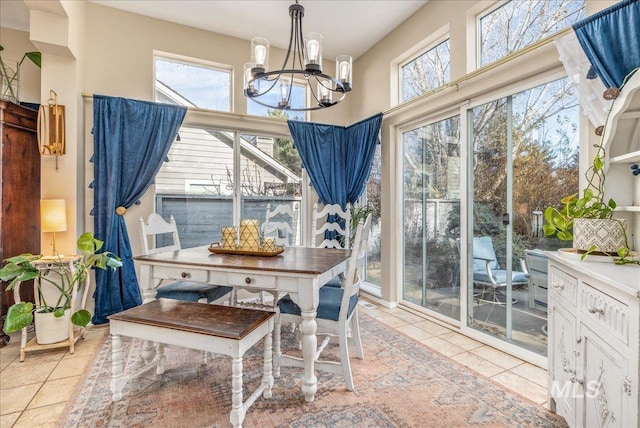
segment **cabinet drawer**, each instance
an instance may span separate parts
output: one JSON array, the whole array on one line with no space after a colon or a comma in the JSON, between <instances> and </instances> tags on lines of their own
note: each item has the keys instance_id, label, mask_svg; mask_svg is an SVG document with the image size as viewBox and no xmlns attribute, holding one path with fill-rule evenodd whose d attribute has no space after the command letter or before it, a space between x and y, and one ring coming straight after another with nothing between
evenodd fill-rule
<instances>
[{"instance_id":1,"label":"cabinet drawer","mask_svg":"<svg viewBox=\"0 0 640 428\"><path fill-rule=\"evenodd\" d=\"M627 305L600 291L585 282L581 288L579 309L583 315L583 320L593 328L595 332L600 332L602 337L614 337L621 341L624 345L628 345L629 339L629 309Z\"/></svg>"},{"instance_id":2,"label":"cabinet drawer","mask_svg":"<svg viewBox=\"0 0 640 428\"><path fill-rule=\"evenodd\" d=\"M259 275L243 273L226 273L226 283L233 286L261 289L276 289L276 278L268 275Z\"/></svg>"},{"instance_id":3,"label":"cabinet drawer","mask_svg":"<svg viewBox=\"0 0 640 428\"><path fill-rule=\"evenodd\" d=\"M154 278L161 279L187 280L197 282L207 282L208 273L206 270L202 270L186 268L182 268L178 269L174 268L160 266L156 266L153 270L153 274Z\"/></svg>"},{"instance_id":4,"label":"cabinet drawer","mask_svg":"<svg viewBox=\"0 0 640 428\"><path fill-rule=\"evenodd\" d=\"M552 265L549 271L549 283L548 288L549 292L561 297L573 306L576 307L578 282L577 278L560 269Z\"/></svg>"}]
</instances>

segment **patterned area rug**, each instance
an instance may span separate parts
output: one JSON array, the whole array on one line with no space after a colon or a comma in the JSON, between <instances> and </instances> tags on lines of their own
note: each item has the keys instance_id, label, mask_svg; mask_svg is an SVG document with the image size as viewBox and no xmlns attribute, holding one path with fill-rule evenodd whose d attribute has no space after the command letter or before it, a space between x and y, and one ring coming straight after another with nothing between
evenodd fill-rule
<instances>
[{"instance_id":1,"label":"patterned area rug","mask_svg":"<svg viewBox=\"0 0 640 428\"><path fill-rule=\"evenodd\" d=\"M410 338L387 328L367 315L361 315L365 360L351 358L356 391L348 392L341 376L319 371L318 391L314 403L305 403L300 390L301 369L283 367L281 377L275 380L272 399L259 398L249 410L244 422L245 427L512 427L565 427L564 420L541 407L510 392ZM231 404L231 358L223 356L214 356L205 365L202 352L168 347L166 373L158 377L153 370L126 385L122 401L113 403L109 389L111 370L111 342L108 337L58 424L64 427L228 427ZM260 384L262 355L258 346L244 356L244 398ZM125 339L125 375L141 365L141 341ZM287 334L283 339L283 349L295 349L293 334ZM337 346L329 345L329 349L337 359Z\"/></svg>"}]
</instances>

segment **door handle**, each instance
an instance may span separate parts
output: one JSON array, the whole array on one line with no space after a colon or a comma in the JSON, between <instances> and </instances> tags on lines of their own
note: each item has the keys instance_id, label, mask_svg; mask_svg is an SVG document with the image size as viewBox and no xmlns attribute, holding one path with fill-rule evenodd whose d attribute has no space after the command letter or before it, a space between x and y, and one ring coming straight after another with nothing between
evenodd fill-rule
<instances>
[{"instance_id":1,"label":"door handle","mask_svg":"<svg viewBox=\"0 0 640 428\"><path fill-rule=\"evenodd\" d=\"M509 213L503 213L502 216L502 224L506 226L510 224L510 217Z\"/></svg>"}]
</instances>

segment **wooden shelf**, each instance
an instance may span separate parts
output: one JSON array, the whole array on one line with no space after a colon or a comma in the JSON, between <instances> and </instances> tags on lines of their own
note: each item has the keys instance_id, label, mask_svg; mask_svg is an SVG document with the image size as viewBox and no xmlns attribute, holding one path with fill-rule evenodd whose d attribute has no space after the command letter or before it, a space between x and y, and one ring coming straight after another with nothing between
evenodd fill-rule
<instances>
[{"instance_id":1,"label":"wooden shelf","mask_svg":"<svg viewBox=\"0 0 640 428\"><path fill-rule=\"evenodd\" d=\"M85 331L85 328L74 329L73 337L62 341L50 344L38 344L35 336L27 343L21 347L20 356L20 362L24 361L25 355L27 352L68 347L71 354L73 354L75 349L74 348L75 344L83 335Z\"/></svg>"},{"instance_id":2,"label":"wooden shelf","mask_svg":"<svg viewBox=\"0 0 640 428\"><path fill-rule=\"evenodd\" d=\"M640 206L619 206L613 211L622 212L640 212Z\"/></svg>"},{"instance_id":3,"label":"wooden shelf","mask_svg":"<svg viewBox=\"0 0 640 428\"><path fill-rule=\"evenodd\" d=\"M613 157L610 158L610 163L613 164L632 163L636 162L640 162L640 150Z\"/></svg>"}]
</instances>

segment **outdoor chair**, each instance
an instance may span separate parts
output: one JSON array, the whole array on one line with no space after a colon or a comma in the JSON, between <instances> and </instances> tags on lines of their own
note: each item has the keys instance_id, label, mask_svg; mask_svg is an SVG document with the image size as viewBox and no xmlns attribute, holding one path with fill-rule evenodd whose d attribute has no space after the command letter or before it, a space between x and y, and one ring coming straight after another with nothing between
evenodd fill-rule
<instances>
[{"instance_id":1,"label":"outdoor chair","mask_svg":"<svg viewBox=\"0 0 640 428\"><path fill-rule=\"evenodd\" d=\"M548 257L540 250L525 250L525 257L526 267L529 278L529 308L534 308L542 310L546 312L547 308L548 278Z\"/></svg>"},{"instance_id":2,"label":"outdoor chair","mask_svg":"<svg viewBox=\"0 0 640 428\"><path fill-rule=\"evenodd\" d=\"M472 245L473 251L473 283L482 287L482 291L477 298L479 301L502 305L506 304L507 300L505 295L499 291L507 286L507 271L501 268L498 262L491 237L485 236L483 237L474 237ZM526 273L520 271L512 270L511 275L511 285L528 285L529 279ZM488 290L490 294L488 297L484 295ZM516 303L517 299L512 299L512 303Z\"/></svg>"}]
</instances>

